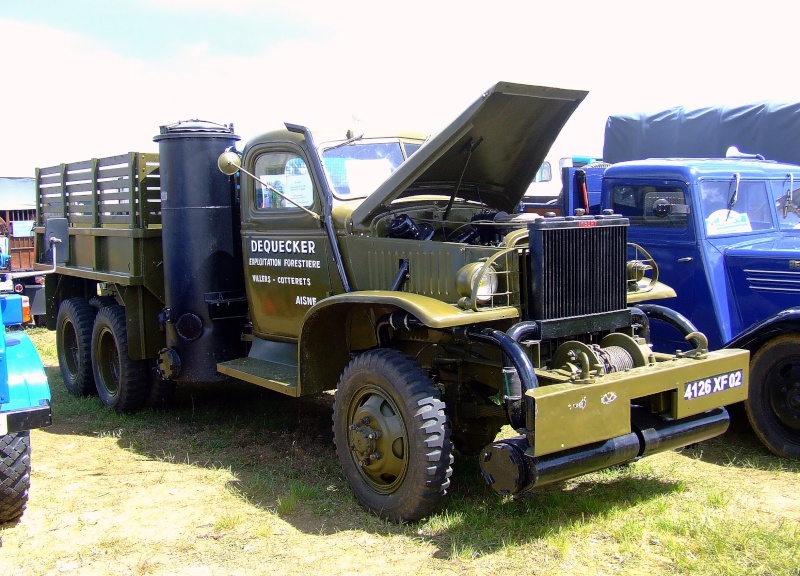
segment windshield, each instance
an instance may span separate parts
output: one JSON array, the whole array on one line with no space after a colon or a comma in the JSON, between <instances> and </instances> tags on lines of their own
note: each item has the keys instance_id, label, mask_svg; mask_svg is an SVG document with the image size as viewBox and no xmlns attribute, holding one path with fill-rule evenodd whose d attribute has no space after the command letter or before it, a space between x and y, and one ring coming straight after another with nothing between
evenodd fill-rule
<instances>
[{"instance_id":1,"label":"windshield","mask_svg":"<svg viewBox=\"0 0 800 576\"><path fill-rule=\"evenodd\" d=\"M374 143L362 143L357 141L347 145L329 148L322 152L323 165L334 193L338 198L345 199L363 198L373 192L405 159L401 141ZM407 144L406 149L409 154L416 150L417 146Z\"/></svg>"},{"instance_id":2,"label":"windshield","mask_svg":"<svg viewBox=\"0 0 800 576\"><path fill-rule=\"evenodd\" d=\"M779 222L781 230L800 230L800 188L792 190L796 182L800 183L800 181L787 179L780 185L773 183L773 195L779 218Z\"/></svg>"},{"instance_id":3,"label":"windshield","mask_svg":"<svg viewBox=\"0 0 800 576\"><path fill-rule=\"evenodd\" d=\"M751 181L732 178L719 181L704 181L700 183L701 205L707 236L715 236L770 230L774 229L773 214L770 205L770 198L765 181Z\"/></svg>"}]
</instances>

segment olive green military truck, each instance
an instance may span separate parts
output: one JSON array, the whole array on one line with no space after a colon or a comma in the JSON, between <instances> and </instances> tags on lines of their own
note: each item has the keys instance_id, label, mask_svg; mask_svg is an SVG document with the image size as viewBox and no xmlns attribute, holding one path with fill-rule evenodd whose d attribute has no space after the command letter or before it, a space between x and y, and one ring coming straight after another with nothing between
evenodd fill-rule
<instances>
[{"instance_id":1,"label":"olive green military truck","mask_svg":"<svg viewBox=\"0 0 800 576\"><path fill-rule=\"evenodd\" d=\"M560 216L513 213L560 129L585 96L586 92L498 82L438 134L427 140L409 135L341 132L332 138L293 124L252 139L238 154L233 126L191 121L160 127L157 154L135 153L39 169L36 174L38 191L37 260L45 266L48 230L66 229L68 240L58 251L58 271L46 277L47 326L56 330L58 354L66 386L74 395L97 393L106 406L124 413L161 399L182 382L224 383L237 378L295 398L335 390L332 437L343 472L356 498L370 511L395 522L416 520L433 511L449 487L453 454L478 455L485 480L498 493L520 496L536 487L713 437L727 430L728 416L723 407L747 397L748 353L740 350L708 351L703 334L690 334L693 350L674 354L654 353L648 344L648 316L634 302L670 293L652 277L647 259L626 262L628 220L615 214ZM517 436L496 440L502 426L508 425Z\"/></svg>"}]
</instances>

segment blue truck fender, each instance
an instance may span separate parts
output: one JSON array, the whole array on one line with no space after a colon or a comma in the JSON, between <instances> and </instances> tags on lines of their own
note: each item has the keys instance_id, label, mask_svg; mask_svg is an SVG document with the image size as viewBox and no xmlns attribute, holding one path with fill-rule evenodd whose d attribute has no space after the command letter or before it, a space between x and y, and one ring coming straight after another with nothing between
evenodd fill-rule
<instances>
[{"instance_id":1,"label":"blue truck fender","mask_svg":"<svg viewBox=\"0 0 800 576\"><path fill-rule=\"evenodd\" d=\"M766 319L751 326L725 344L723 348L744 348L753 351L772 338L786 334L795 334L800 333L800 308L795 307L784 310Z\"/></svg>"}]
</instances>

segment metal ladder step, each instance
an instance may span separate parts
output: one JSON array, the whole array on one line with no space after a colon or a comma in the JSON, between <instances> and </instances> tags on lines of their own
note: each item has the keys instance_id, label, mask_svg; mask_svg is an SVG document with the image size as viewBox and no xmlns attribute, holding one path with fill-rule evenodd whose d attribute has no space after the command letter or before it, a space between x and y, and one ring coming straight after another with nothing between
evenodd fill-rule
<instances>
[{"instance_id":1,"label":"metal ladder step","mask_svg":"<svg viewBox=\"0 0 800 576\"><path fill-rule=\"evenodd\" d=\"M217 363L217 369L220 373L276 391L294 397L299 396L298 377L297 367L248 357Z\"/></svg>"}]
</instances>

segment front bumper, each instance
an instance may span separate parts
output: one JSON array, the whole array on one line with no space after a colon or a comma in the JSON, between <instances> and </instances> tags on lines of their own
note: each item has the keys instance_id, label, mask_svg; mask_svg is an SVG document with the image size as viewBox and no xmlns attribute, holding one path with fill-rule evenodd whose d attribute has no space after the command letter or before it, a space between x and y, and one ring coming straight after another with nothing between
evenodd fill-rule
<instances>
[{"instance_id":1,"label":"front bumper","mask_svg":"<svg viewBox=\"0 0 800 576\"><path fill-rule=\"evenodd\" d=\"M749 365L749 352L745 350L722 350L711 352L699 358L677 358L623 371L604 375L587 382L570 382L537 387L526 391L526 434L530 447L527 451L529 455L537 457L623 436L632 432L632 408L639 399L663 393L668 397L669 412L660 416L675 421L745 400L748 393Z\"/></svg>"},{"instance_id":2,"label":"front bumper","mask_svg":"<svg viewBox=\"0 0 800 576\"><path fill-rule=\"evenodd\" d=\"M42 406L16 410L0 413L0 436L23 431L50 426L52 423L52 413L50 405L48 404Z\"/></svg>"}]
</instances>

